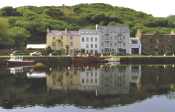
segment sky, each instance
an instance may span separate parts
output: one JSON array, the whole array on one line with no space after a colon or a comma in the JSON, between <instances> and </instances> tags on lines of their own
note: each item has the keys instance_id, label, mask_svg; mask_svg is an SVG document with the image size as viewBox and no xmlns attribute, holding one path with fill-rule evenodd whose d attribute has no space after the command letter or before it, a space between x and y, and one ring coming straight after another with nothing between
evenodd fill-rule
<instances>
[{"instance_id":1,"label":"sky","mask_svg":"<svg viewBox=\"0 0 175 112\"><path fill-rule=\"evenodd\" d=\"M138 11L146 12L146 13L154 15L152 16L161 17L165 17L171 15L175 15L175 0L0 0L0 7L11 6L15 7L22 6L30 5L37 6L50 6L54 5L55 6L59 6L63 4L68 5L73 5L83 3L105 3L110 4L114 6L118 6L125 7L137 10Z\"/></svg>"}]
</instances>

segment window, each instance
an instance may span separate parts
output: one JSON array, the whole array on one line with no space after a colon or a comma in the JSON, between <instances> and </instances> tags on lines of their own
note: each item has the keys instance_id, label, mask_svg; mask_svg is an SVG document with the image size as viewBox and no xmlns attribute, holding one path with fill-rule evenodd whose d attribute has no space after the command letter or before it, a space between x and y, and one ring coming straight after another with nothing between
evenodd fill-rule
<instances>
[{"instance_id":1,"label":"window","mask_svg":"<svg viewBox=\"0 0 175 112\"><path fill-rule=\"evenodd\" d=\"M93 83L93 79L91 79L91 83Z\"/></svg>"},{"instance_id":2,"label":"window","mask_svg":"<svg viewBox=\"0 0 175 112\"><path fill-rule=\"evenodd\" d=\"M70 46L73 46L73 42L70 42Z\"/></svg>"},{"instance_id":3,"label":"window","mask_svg":"<svg viewBox=\"0 0 175 112\"><path fill-rule=\"evenodd\" d=\"M93 37L91 37L91 42L93 42Z\"/></svg>"},{"instance_id":4,"label":"window","mask_svg":"<svg viewBox=\"0 0 175 112\"><path fill-rule=\"evenodd\" d=\"M90 80L86 79L86 83L90 82L88 81Z\"/></svg>"},{"instance_id":5,"label":"window","mask_svg":"<svg viewBox=\"0 0 175 112\"><path fill-rule=\"evenodd\" d=\"M93 44L91 44L91 48L93 48Z\"/></svg>"},{"instance_id":6,"label":"window","mask_svg":"<svg viewBox=\"0 0 175 112\"><path fill-rule=\"evenodd\" d=\"M82 79L82 83L84 83L84 79Z\"/></svg>"},{"instance_id":7,"label":"window","mask_svg":"<svg viewBox=\"0 0 175 112\"><path fill-rule=\"evenodd\" d=\"M111 48L112 47L112 43L110 43Z\"/></svg>"},{"instance_id":8,"label":"window","mask_svg":"<svg viewBox=\"0 0 175 112\"><path fill-rule=\"evenodd\" d=\"M87 36L86 39L87 43L89 40L89 38Z\"/></svg>"},{"instance_id":9,"label":"window","mask_svg":"<svg viewBox=\"0 0 175 112\"><path fill-rule=\"evenodd\" d=\"M107 34L106 32L105 36L109 36L108 32Z\"/></svg>"},{"instance_id":10,"label":"window","mask_svg":"<svg viewBox=\"0 0 175 112\"><path fill-rule=\"evenodd\" d=\"M97 48L97 44L95 44L95 48Z\"/></svg>"},{"instance_id":11,"label":"window","mask_svg":"<svg viewBox=\"0 0 175 112\"><path fill-rule=\"evenodd\" d=\"M87 49L86 51L87 55L89 52Z\"/></svg>"},{"instance_id":12,"label":"window","mask_svg":"<svg viewBox=\"0 0 175 112\"><path fill-rule=\"evenodd\" d=\"M118 53L122 55L125 55L126 53L126 49L120 48L118 48Z\"/></svg>"},{"instance_id":13,"label":"window","mask_svg":"<svg viewBox=\"0 0 175 112\"><path fill-rule=\"evenodd\" d=\"M136 40L132 40L131 43L133 44L137 44L139 42Z\"/></svg>"},{"instance_id":14,"label":"window","mask_svg":"<svg viewBox=\"0 0 175 112\"><path fill-rule=\"evenodd\" d=\"M84 42L84 37L82 37L82 42Z\"/></svg>"},{"instance_id":15,"label":"window","mask_svg":"<svg viewBox=\"0 0 175 112\"><path fill-rule=\"evenodd\" d=\"M95 50L95 54L99 53L97 52L99 51Z\"/></svg>"},{"instance_id":16,"label":"window","mask_svg":"<svg viewBox=\"0 0 175 112\"><path fill-rule=\"evenodd\" d=\"M115 46L117 46L117 43L115 43Z\"/></svg>"},{"instance_id":17,"label":"window","mask_svg":"<svg viewBox=\"0 0 175 112\"><path fill-rule=\"evenodd\" d=\"M63 43L60 43L61 47L63 47Z\"/></svg>"},{"instance_id":18,"label":"window","mask_svg":"<svg viewBox=\"0 0 175 112\"><path fill-rule=\"evenodd\" d=\"M97 72L95 72L95 76L97 77Z\"/></svg>"},{"instance_id":19,"label":"window","mask_svg":"<svg viewBox=\"0 0 175 112\"><path fill-rule=\"evenodd\" d=\"M95 38L96 43L97 42L97 38Z\"/></svg>"},{"instance_id":20,"label":"window","mask_svg":"<svg viewBox=\"0 0 175 112\"><path fill-rule=\"evenodd\" d=\"M93 76L93 72L91 72L91 76Z\"/></svg>"},{"instance_id":21,"label":"window","mask_svg":"<svg viewBox=\"0 0 175 112\"><path fill-rule=\"evenodd\" d=\"M95 83L97 83L97 79L95 79Z\"/></svg>"},{"instance_id":22,"label":"window","mask_svg":"<svg viewBox=\"0 0 175 112\"><path fill-rule=\"evenodd\" d=\"M139 70L139 66L132 66L131 68L132 72L137 73Z\"/></svg>"},{"instance_id":23,"label":"window","mask_svg":"<svg viewBox=\"0 0 175 112\"><path fill-rule=\"evenodd\" d=\"M89 72L87 72L86 75L89 76Z\"/></svg>"},{"instance_id":24,"label":"window","mask_svg":"<svg viewBox=\"0 0 175 112\"><path fill-rule=\"evenodd\" d=\"M52 46L56 46L56 43L54 42L52 42Z\"/></svg>"},{"instance_id":25,"label":"window","mask_svg":"<svg viewBox=\"0 0 175 112\"><path fill-rule=\"evenodd\" d=\"M104 43L102 43L101 46L104 46Z\"/></svg>"},{"instance_id":26,"label":"window","mask_svg":"<svg viewBox=\"0 0 175 112\"><path fill-rule=\"evenodd\" d=\"M89 46L90 45L86 44L86 48L89 48Z\"/></svg>"}]
</instances>

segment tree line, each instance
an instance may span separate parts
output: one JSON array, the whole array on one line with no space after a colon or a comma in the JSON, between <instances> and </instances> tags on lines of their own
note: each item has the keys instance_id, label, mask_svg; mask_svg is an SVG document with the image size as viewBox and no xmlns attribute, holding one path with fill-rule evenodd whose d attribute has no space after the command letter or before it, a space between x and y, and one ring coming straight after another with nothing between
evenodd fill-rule
<instances>
[{"instance_id":1,"label":"tree line","mask_svg":"<svg viewBox=\"0 0 175 112\"><path fill-rule=\"evenodd\" d=\"M95 28L95 24L104 25L110 25L125 24L129 26L131 30L131 35L134 36L137 29L141 29L145 32L152 32L154 31L162 33L169 33L175 26L175 16L171 16L164 18L153 17L152 15L137 11L128 8L113 6L107 4L99 3L93 4L81 4L73 6L64 6L66 5L58 6L46 6L40 7L30 6L16 7L18 8L9 7L5 7L0 9L0 48L23 48L26 43L41 43L45 42L47 28L52 29L62 30L66 28L72 30L77 30L81 28Z\"/></svg>"}]
</instances>

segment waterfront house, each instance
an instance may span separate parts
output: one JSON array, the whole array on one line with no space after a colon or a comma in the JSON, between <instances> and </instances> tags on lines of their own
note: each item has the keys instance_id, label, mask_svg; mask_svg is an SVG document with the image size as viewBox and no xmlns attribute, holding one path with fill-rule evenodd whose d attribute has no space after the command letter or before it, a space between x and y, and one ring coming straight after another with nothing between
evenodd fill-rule
<instances>
[{"instance_id":1,"label":"waterfront house","mask_svg":"<svg viewBox=\"0 0 175 112\"><path fill-rule=\"evenodd\" d=\"M158 32L150 33L144 33L139 30L138 31L136 36L139 37L140 41L141 41L142 49L142 54L149 55L173 55L175 52L175 34L172 30L169 34L162 34Z\"/></svg>"},{"instance_id":2,"label":"waterfront house","mask_svg":"<svg viewBox=\"0 0 175 112\"><path fill-rule=\"evenodd\" d=\"M100 45L101 53L106 54L120 55L124 55L129 54L129 46L130 48L129 44L130 32L128 26L122 25L117 25L115 26L100 26L96 29L99 31L100 39Z\"/></svg>"},{"instance_id":3,"label":"waterfront house","mask_svg":"<svg viewBox=\"0 0 175 112\"><path fill-rule=\"evenodd\" d=\"M81 50L84 50L84 53L88 53L95 54L100 53L100 36L97 30L89 29L81 29L80 31L79 29L80 35L80 46Z\"/></svg>"},{"instance_id":4,"label":"waterfront house","mask_svg":"<svg viewBox=\"0 0 175 112\"><path fill-rule=\"evenodd\" d=\"M76 54L79 52L89 54L97 54L116 55L136 54L141 54L141 44L139 38L131 38L130 36L130 32L128 26L124 25L108 26L100 26L96 25L96 29L81 29L78 31L69 31L65 29L65 31L61 30L48 30L47 33L47 38L46 43L47 41L47 47L49 47L53 50L63 50L67 53L65 54Z\"/></svg>"},{"instance_id":5,"label":"waterfront house","mask_svg":"<svg viewBox=\"0 0 175 112\"><path fill-rule=\"evenodd\" d=\"M129 39L129 54L141 54L142 50L141 52L142 49L141 48L141 43L139 38L137 37L132 37L130 38Z\"/></svg>"},{"instance_id":6,"label":"waterfront house","mask_svg":"<svg viewBox=\"0 0 175 112\"><path fill-rule=\"evenodd\" d=\"M80 46L80 36L78 31L68 31L66 28L63 32L63 30L48 30L47 33L47 38L46 42L48 47L51 47L52 50L63 50L68 54L73 54L74 52L79 50Z\"/></svg>"},{"instance_id":7,"label":"waterfront house","mask_svg":"<svg viewBox=\"0 0 175 112\"><path fill-rule=\"evenodd\" d=\"M123 55L130 54L130 47L131 47L129 42L130 36L130 32L128 26L123 25L111 26L100 26L96 25L96 29L81 29L80 32L80 45L81 49L85 50L85 53L91 53L96 54L94 53L108 54L112 54L114 55L121 54Z\"/></svg>"}]
</instances>

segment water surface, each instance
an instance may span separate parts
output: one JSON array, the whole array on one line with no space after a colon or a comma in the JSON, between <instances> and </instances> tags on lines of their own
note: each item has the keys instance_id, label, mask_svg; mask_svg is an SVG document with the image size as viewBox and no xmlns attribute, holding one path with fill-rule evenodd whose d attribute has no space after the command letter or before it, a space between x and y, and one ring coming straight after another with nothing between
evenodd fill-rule
<instances>
[{"instance_id":1,"label":"water surface","mask_svg":"<svg viewBox=\"0 0 175 112\"><path fill-rule=\"evenodd\" d=\"M48 68L44 70L36 71L29 67L0 68L0 112L65 112L63 111L70 112L174 112L175 108L175 65L132 65L110 64L105 64L101 65L83 65L79 66L71 65L62 65L48 66Z\"/></svg>"}]
</instances>

